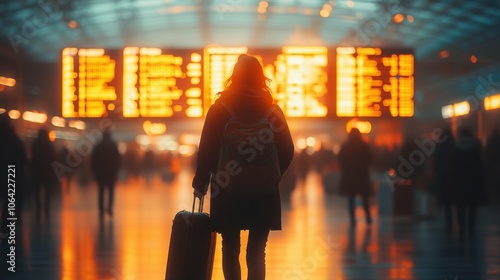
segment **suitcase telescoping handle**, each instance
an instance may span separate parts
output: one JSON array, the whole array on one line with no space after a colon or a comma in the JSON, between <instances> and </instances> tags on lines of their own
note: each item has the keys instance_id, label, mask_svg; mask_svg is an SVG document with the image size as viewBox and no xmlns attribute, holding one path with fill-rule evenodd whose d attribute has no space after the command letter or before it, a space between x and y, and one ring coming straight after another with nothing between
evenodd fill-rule
<instances>
[{"instance_id":1,"label":"suitcase telescoping handle","mask_svg":"<svg viewBox=\"0 0 500 280\"><path fill-rule=\"evenodd\" d=\"M199 198L200 200L199 206L198 209L198 213L202 213L203 212L203 208L204 198L203 196ZM193 212L194 214L196 201L196 196L194 196L193 200L192 211L190 212Z\"/></svg>"}]
</instances>

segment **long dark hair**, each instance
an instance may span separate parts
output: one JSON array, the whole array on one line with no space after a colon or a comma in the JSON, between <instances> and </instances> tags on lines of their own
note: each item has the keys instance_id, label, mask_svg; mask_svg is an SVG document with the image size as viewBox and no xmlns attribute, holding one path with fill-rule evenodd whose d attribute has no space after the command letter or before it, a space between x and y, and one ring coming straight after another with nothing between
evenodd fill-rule
<instances>
[{"instance_id":1,"label":"long dark hair","mask_svg":"<svg viewBox=\"0 0 500 280\"><path fill-rule=\"evenodd\" d=\"M225 81L224 85L225 91L219 93L219 97L229 92L234 92L244 88L249 89L258 90L272 99L271 91L268 85L270 79L265 76L262 66L258 60L254 56L243 54L238 57L238 59L233 68L231 76Z\"/></svg>"}]
</instances>

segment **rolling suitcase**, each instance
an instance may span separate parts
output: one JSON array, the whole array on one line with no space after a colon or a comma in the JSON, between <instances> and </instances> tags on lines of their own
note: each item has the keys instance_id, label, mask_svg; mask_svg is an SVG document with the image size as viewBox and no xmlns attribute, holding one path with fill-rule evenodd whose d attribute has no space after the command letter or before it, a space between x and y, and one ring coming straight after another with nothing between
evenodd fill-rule
<instances>
[{"instance_id":1,"label":"rolling suitcase","mask_svg":"<svg viewBox=\"0 0 500 280\"><path fill-rule=\"evenodd\" d=\"M216 233L211 230L209 214L202 213L203 205L203 197L200 200L198 212L195 212L195 208L196 196L193 200L193 207L191 212L183 210L177 213L173 221L173 224L168 255L165 280L200 280L211 279L215 250Z\"/></svg>"}]
</instances>

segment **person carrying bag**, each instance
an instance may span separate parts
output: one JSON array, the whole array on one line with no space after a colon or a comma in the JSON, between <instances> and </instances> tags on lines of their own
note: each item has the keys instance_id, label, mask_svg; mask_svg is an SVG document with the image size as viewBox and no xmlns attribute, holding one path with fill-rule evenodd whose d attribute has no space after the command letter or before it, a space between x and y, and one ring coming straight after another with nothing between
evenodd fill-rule
<instances>
[{"instance_id":1,"label":"person carrying bag","mask_svg":"<svg viewBox=\"0 0 500 280\"><path fill-rule=\"evenodd\" d=\"M241 268L239 263L240 241L240 230L249 230L249 238L247 248L248 279L253 280L265 279L265 248L270 230L281 230L281 205L278 184L283 173L287 170L294 153L294 146L286 120L280 107L275 105L260 63L254 56L241 55L235 65L232 74L226 82L224 91L220 92L216 101L208 111L201 136L197 160L197 167L193 183L195 197L203 197L207 193L210 185L211 202L210 207L211 224L214 230L222 235L223 272L226 280L241 280Z\"/></svg>"}]
</instances>

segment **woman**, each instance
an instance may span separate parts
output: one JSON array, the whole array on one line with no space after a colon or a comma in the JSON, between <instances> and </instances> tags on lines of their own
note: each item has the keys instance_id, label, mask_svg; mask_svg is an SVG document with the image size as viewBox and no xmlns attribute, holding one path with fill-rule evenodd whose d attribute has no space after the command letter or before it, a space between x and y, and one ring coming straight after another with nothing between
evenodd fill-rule
<instances>
[{"instance_id":1,"label":"woman","mask_svg":"<svg viewBox=\"0 0 500 280\"><path fill-rule=\"evenodd\" d=\"M248 269L248 280L265 279L265 248L270 230L281 230L281 210L279 190L277 186L271 194L255 197L247 197L233 196L223 188L218 188L213 175L217 169L224 128L231 116L228 106L240 121L247 122L261 118L274 105L275 109L268 119L273 119L276 128L274 138L278 153L280 171L282 175L288 167L292 159L294 150L292 139L283 113L279 107L273 104L273 99L260 63L254 56L241 55L234 67L233 72L225 84L225 90L219 93L216 101L210 108L207 114L201 137L197 161L197 168L193 183L195 196L200 197L205 195L212 179L211 210L211 219L215 231L221 233L222 237L223 268L225 279L230 280L241 280L241 270L239 262L240 242L240 230L249 230L249 235L246 258Z\"/></svg>"}]
</instances>

